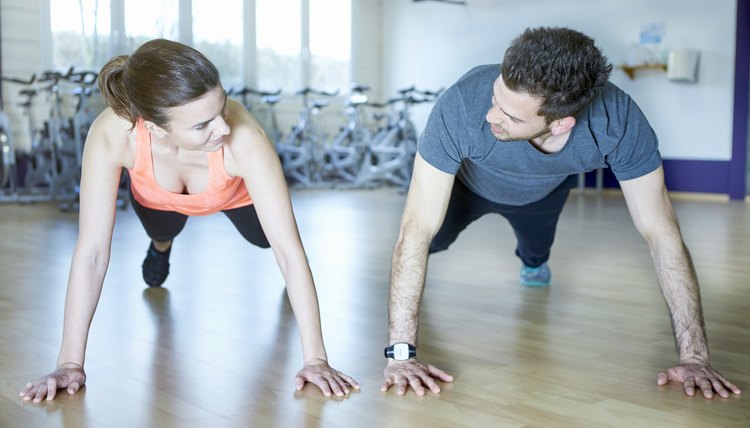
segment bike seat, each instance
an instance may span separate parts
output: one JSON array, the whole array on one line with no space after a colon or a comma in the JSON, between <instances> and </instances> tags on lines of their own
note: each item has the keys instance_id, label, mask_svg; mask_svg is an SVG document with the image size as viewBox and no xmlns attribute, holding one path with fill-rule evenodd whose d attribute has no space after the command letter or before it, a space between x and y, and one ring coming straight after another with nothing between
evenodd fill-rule
<instances>
[{"instance_id":1,"label":"bike seat","mask_svg":"<svg viewBox=\"0 0 750 428\"><path fill-rule=\"evenodd\" d=\"M351 89L352 92L364 92L369 90L371 88L367 85L354 84Z\"/></svg>"}]
</instances>

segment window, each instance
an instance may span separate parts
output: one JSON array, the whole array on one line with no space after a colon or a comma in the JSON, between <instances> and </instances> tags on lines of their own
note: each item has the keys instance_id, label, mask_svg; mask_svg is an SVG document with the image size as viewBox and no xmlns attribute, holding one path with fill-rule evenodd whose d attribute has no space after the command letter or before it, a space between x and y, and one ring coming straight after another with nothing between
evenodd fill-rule
<instances>
[{"instance_id":1,"label":"window","mask_svg":"<svg viewBox=\"0 0 750 428\"><path fill-rule=\"evenodd\" d=\"M291 92L301 89L302 84L301 41L301 0L256 0L256 32L258 89L271 90L282 88Z\"/></svg>"},{"instance_id":2,"label":"window","mask_svg":"<svg viewBox=\"0 0 750 428\"><path fill-rule=\"evenodd\" d=\"M163 38L178 41L178 30L179 0L129 0L124 2L125 36L125 47L127 53L131 53L146 41L156 38Z\"/></svg>"},{"instance_id":3,"label":"window","mask_svg":"<svg viewBox=\"0 0 750 428\"><path fill-rule=\"evenodd\" d=\"M332 90L339 88L343 90L347 89L350 81L351 17L351 0L328 0L324 2L310 0L309 39L311 59L310 70L310 81L312 86L318 88Z\"/></svg>"},{"instance_id":4,"label":"window","mask_svg":"<svg viewBox=\"0 0 750 428\"><path fill-rule=\"evenodd\" d=\"M73 66L78 70L84 69L97 70L109 59L110 15L109 0L52 0L50 6L52 41L52 67L57 70L66 70Z\"/></svg>"},{"instance_id":5,"label":"window","mask_svg":"<svg viewBox=\"0 0 750 428\"><path fill-rule=\"evenodd\" d=\"M217 67L226 88L250 85L262 90L282 89L291 94L307 84L322 90L347 89L350 79L351 0L195 0L47 0L50 9L52 57L51 64L57 69L65 70L72 66L97 70L114 55L132 52L147 40L161 38L190 43L208 57ZM255 49L245 49L242 43L249 38L243 32L254 28ZM255 25L243 25L244 8L254 9ZM243 64L252 64L253 70L243 70ZM246 75L257 81L243 82ZM190 21L180 23L181 16Z\"/></svg>"},{"instance_id":6,"label":"window","mask_svg":"<svg viewBox=\"0 0 750 428\"><path fill-rule=\"evenodd\" d=\"M222 0L221 7L217 7L216 0L192 0L192 24L194 47L205 55L219 70L224 88L243 87L242 65L243 25L243 0Z\"/></svg>"}]
</instances>

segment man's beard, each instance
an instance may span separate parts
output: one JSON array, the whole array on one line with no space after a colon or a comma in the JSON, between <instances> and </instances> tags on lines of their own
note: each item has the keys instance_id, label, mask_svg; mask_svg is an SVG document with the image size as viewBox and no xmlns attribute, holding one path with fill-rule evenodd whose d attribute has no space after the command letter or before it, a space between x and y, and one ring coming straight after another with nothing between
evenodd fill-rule
<instances>
[{"instance_id":1,"label":"man's beard","mask_svg":"<svg viewBox=\"0 0 750 428\"><path fill-rule=\"evenodd\" d=\"M516 141L529 141L537 138L549 133L549 129L545 128L538 132L531 135L525 136L512 136L507 134L507 133L502 136L498 137L499 136L493 133L493 134L497 140L505 142Z\"/></svg>"}]
</instances>

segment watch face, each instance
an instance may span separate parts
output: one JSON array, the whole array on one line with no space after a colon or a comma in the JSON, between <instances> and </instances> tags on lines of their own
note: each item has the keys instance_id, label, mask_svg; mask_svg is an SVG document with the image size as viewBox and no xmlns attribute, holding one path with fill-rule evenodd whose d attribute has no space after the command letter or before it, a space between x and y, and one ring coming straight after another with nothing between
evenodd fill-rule
<instances>
[{"instance_id":1,"label":"watch face","mask_svg":"<svg viewBox=\"0 0 750 428\"><path fill-rule=\"evenodd\" d=\"M393 346L394 354L393 358L396 360L409 360L409 348L408 344L404 343L398 343Z\"/></svg>"}]
</instances>

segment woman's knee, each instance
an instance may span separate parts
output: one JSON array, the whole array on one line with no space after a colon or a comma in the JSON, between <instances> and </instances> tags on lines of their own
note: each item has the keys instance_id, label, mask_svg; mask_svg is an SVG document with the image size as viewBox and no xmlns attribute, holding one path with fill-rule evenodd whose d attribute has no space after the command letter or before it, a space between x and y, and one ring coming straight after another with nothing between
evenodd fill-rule
<instances>
[{"instance_id":1,"label":"woman's knee","mask_svg":"<svg viewBox=\"0 0 750 428\"><path fill-rule=\"evenodd\" d=\"M261 248L266 249L271 247L271 245L267 239L264 234L262 236L258 237L246 237L246 240L252 244L256 246Z\"/></svg>"}]
</instances>

